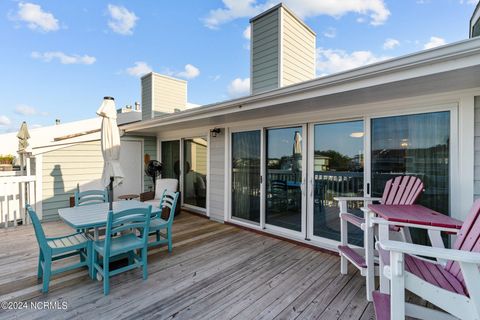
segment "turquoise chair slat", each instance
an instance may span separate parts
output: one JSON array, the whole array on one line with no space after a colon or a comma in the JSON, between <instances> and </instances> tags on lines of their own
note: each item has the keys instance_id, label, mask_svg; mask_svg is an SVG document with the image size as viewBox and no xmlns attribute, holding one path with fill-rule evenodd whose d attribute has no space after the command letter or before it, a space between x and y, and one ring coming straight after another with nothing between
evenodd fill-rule
<instances>
[{"instance_id":1,"label":"turquoise chair slat","mask_svg":"<svg viewBox=\"0 0 480 320\"><path fill-rule=\"evenodd\" d=\"M99 272L103 278L103 286L104 294L108 295L110 291L110 277L126 271L141 267L143 272L143 280L148 278L147 264L148 232L151 218L152 206L145 208L134 208L115 213L108 211L107 223L104 239L93 243L93 277ZM110 270L110 262L119 256L127 253L129 263L127 266L116 270ZM132 232L127 234L122 234L119 232L129 230ZM136 253L137 250L142 253L139 257ZM140 231L139 237L135 232ZM101 258L103 263L99 263Z\"/></svg>"},{"instance_id":2,"label":"turquoise chair slat","mask_svg":"<svg viewBox=\"0 0 480 320\"><path fill-rule=\"evenodd\" d=\"M81 191L83 192L76 191L74 195L75 201L75 206L92 205L90 204L104 203L109 201L108 196L108 192L105 188L104 190L93 190Z\"/></svg>"},{"instance_id":3,"label":"turquoise chair slat","mask_svg":"<svg viewBox=\"0 0 480 320\"><path fill-rule=\"evenodd\" d=\"M161 212L151 221L150 225L149 234L151 235L155 235L155 240L148 243L149 247L156 246L163 244L168 244L168 251L172 253L172 231L173 221L179 196L179 192L173 192L165 190L162 195L162 197L159 206L161 208L168 208L169 214L166 220L161 217ZM165 235L160 232L162 230L167 230Z\"/></svg>"},{"instance_id":4,"label":"turquoise chair slat","mask_svg":"<svg viewBox=\"0 0 480 320\"><path fill-rule=\"evenodd\" d=\"M39 219L35 211L28 204L26 208L32 222L34 228L35 234L40 250L38 264L37 277L43 279L42 291L46 293L49 288L49 284L51 276L60 273L87 266L90 275L93 274L91 265L92 249L92 242L81 233L76 233L63 236L48 238L46 237ZM78 263L71 264L54 269L52 269L52 262L71 257L77 255L81 258Z\"/></svg>"}]
</instances>

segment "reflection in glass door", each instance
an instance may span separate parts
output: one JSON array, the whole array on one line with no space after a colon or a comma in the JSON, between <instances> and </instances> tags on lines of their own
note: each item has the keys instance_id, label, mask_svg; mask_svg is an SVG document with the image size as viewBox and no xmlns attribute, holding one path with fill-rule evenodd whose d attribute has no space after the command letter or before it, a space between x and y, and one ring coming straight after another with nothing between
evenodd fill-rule
<instances>
[{"instance_id":1,"label":"reflection in glass door","mask_svg":"<svg viewBox=\"0 0 480 320\"><path fill-rule=\"evenodd\" d=\"M427 207L447 215L449 214L449 184L450 178L449 174L450 158L450 111L377 118L371 120L371 164L372 196L381 196L386 182L390 178L401 175L416 175L424 182L425 190L420 197L419 203ZM418 243L426 243L426 234L417 230L411 230L413 240Z\"/></svg>"},{"instance_id":2,"label":"reflection in glass door","mask_svg":"<svg viewBox=\"0 0 480 320\"><path fill-rule=\"evenodd\" d=\"M192 139L185 139L183 145L183 191L183 204L205 209L206 208L207 174L207 140L204 138L194 138Z\"/></svg>"},{"instance_id":3,"label":"reflection in glass door","mask_svg":"<svg viewBox=\"0 0 480 320\"><path fill-rule=\"evenodd\" d=\"M314 184L313 197L313 235L338 241L340 240L340 225L338 204L333 197L340 196L352 197L357 196L364 196L364 121L351 121L316 125L313 129L314 140L313 165L313 180ZM362 245L362 230L351 227L349 231L349 242L355 244ZM349 212L361 214L360 208L364 202L349 202Z\"/></svg>"},{"instance_id":4,"label":"reflection in glass door","mask_svg":"<svg viewBox=\"0 0 480 320\"><path fill-rule=\"evenodd\" d=\"M260 200L261 148L261 134L259 130L254 131L236 132L232 133L231 145L232 149L231 196L231 211L232 217L259 223L260 221Z\"/></svg>"},{"instance_id":5,"label":"reflection in glass door","mask_svg":"<svg viewBox=\"0 0 480 320\"><path fill-rule=\"evenodd\" d=\"M161 161L163 166L162 171L162 178L168 178L175 179L179 180L180 174L180 140L174 140L172 141L161 141Z\"/></svg>"},{"instance_id":6,"label":"reflection in glass door","mask_svg":"<svg viewBox=\"0 0 480 320\"><path fill-rule=\"evenodd\" d=\"M303 156L302 139L303 133L302 127L270 129L266 130L266 209L265 216L267 224L276 226L296 231L302 231L303 184L302 158Z\"/></svg>"}]
</instances>

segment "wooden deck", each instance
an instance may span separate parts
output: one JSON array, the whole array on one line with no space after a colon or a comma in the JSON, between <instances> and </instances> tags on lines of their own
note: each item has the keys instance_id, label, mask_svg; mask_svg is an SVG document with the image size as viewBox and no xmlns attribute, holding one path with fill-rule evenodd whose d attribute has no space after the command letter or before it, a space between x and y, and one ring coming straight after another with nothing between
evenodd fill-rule
<instances>
[{"instance_id":1,"label":"wooden deck","mask_svg":"<svg viewBox=\"0 0 480 320\"><path fill-rule=\"evenodd\" d=\"M365 279L353 271L343 277L339 272L339 260L337 256L320 252L284 241L218 223L184 212L174 222L174 253L168 254L165 247L149 250L149 279L143 282L140 270L135 270L113 277L111 281L111 293L106 298L103 294L102 283L89 279L86 269L54 276L48 295L42 294L36 278L36 269L38 250L32 226L27 226L0 230L0 301L64 301L67 305L67 310L42 310L0 311L0 319L80 318L85 319L324 319L374 319L373 307L365 299ZM61 222L44 223L47 237L72 231Z\"/></svg>"}]
</instances>

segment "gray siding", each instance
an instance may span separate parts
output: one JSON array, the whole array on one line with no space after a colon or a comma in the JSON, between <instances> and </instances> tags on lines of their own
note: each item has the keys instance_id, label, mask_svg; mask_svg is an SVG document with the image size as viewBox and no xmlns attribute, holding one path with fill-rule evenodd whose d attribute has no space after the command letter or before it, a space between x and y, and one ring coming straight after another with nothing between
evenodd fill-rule
<instances>
[{"instance_id":1,"label":"gray siding","mask_svg":"<svg viewBox=\"0 0 480 320\"><path fill-rule=\"evenodd\" d=\"M152 112L151 114L152 106L152 79L151 75L147 75L141 78L141 93L142 115L142 120L147 120L152 118Z\"/></svg>"},{"instance_id":2,"label":"gray siding","mask_svg":"<svg viewBox=\"0 0 480 320\"><path fill-rule=\"evenodd\" d=\"M305 26L291 13L287 10L283 10L282 47L282 86L285 86L313 79L315 76L315 40L317 36Z\"/></svg>"},{"instance_id":3,"label":"gray siding","mask_svg":"<svg viewBox=\"0 0 480 320\"><path fill-rule=\"evenodd\" d=\"M275 10L267 14L256 20L252 21L252 39L251 43L252 57L251 66L252 70L251 81L252 94L274 89L279 87L279 10Z\"/></svg>"},{"instance_id":4,"label":"gray siding","mask_svg":"<svg viewBox=\"0 0 480 320\"><path fill-rule=\"evenodd\" d=\"M79 144L56 150L43 154L43 182L42 186L43 196L43 220L52 220L58 218L58 209L68 207L69 205L69 197L74 195L77 183L84 184L101 178L103 167L103 157L101 152L100 141L93 141ZM157 158L156 137L144 137L144 152L149 154L153 160ZM151 178L144 175L144 191L148 191L151 184Z\"/></svg>"},{"instance_id":5,"label":"gray siding","mask_svg":"<svg viewBox=\"0 0 480 320\"><path fill-rule=\"evenodd\" d=\"M474 127L475 131L474 144L475 151L474 164L475 164L474 169L474 195L475 199L480 198L480 95L475 98L475 123Z\"/></svg>"},{"instance_id":6,"label":"gray siding","mask_svg":"<svg viewBox=\"0 0 480 320\"><path fill-rule=\"evenodd\" d=\"M211 219L220 221L224 221L224 198L225 192L224 188L225 184L225 131L223 128L220 133L215 137L210 137L209 153L210 151L210 169L209 173L210 177L210 186L208 187L209 193L208 197L210 214Z\"/></svg>"}]
</instances>

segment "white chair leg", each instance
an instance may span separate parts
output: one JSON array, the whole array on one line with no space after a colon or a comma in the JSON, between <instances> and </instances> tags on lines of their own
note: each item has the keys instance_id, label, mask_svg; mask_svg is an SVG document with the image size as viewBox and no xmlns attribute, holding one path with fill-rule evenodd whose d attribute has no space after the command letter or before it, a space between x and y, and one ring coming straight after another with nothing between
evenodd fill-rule
<instances>
[{"instance_id":1,"label":"white chair leg","mask_svg":"<svg viewBox=\"0 0 480 320\"><path fill-rule=\"evenodd\" d=\"M348 245L348 223L340 217L340 241L342 246L344 246ZM346 275L348 272L348 261L342 254L340 257L340 273ZM346 201L339 201L339 210L340 214L342 213L346 213L347 211L347 205Z\"/></svg>"},{"instance_id":2,"label":"white chair leg","mask_svg":"<svg viewBox=\"0 0 480 320\"><path fill-rule=\"evenodd\" d=\"M391 310L391 320L405 320L405 290L404 267L404 258L402 253L390 251L390 268L391 290L391 305L390 303Z\"/></svg>"},{"instance_id":3,"label":"white chair leg","mask_svg":"<svg viewBox=\"0 0 480 320\"><path fill-rule=\"evenodd\" d=\"M385 294L389 294L390 292L390 285L389 280L385 275L383 271L385 266L383 259L382 260L380 255L379 258L379 267L380 273L379 271L380 287L380 292ZM389 225L387 224L379 224L378 227L379 234L378 235L379 241L382 242L388 240L389 240L389 232L390 234Z\"/></svg>"},{"instance_id":4,"label":"white chair leg","mask_svg":"<svg viewBox=\"0 0 480 320\"><path fill-rule=\"evenodd\" d=\"M372 212L368 212L365 217L364 243L365 251L365 257L367 266L366 283L366 295L368 301L373 301L372 293L375 289L375 275L374 252L374 228L370 221L374 214Z\"/></svg>"}]
</instances>

